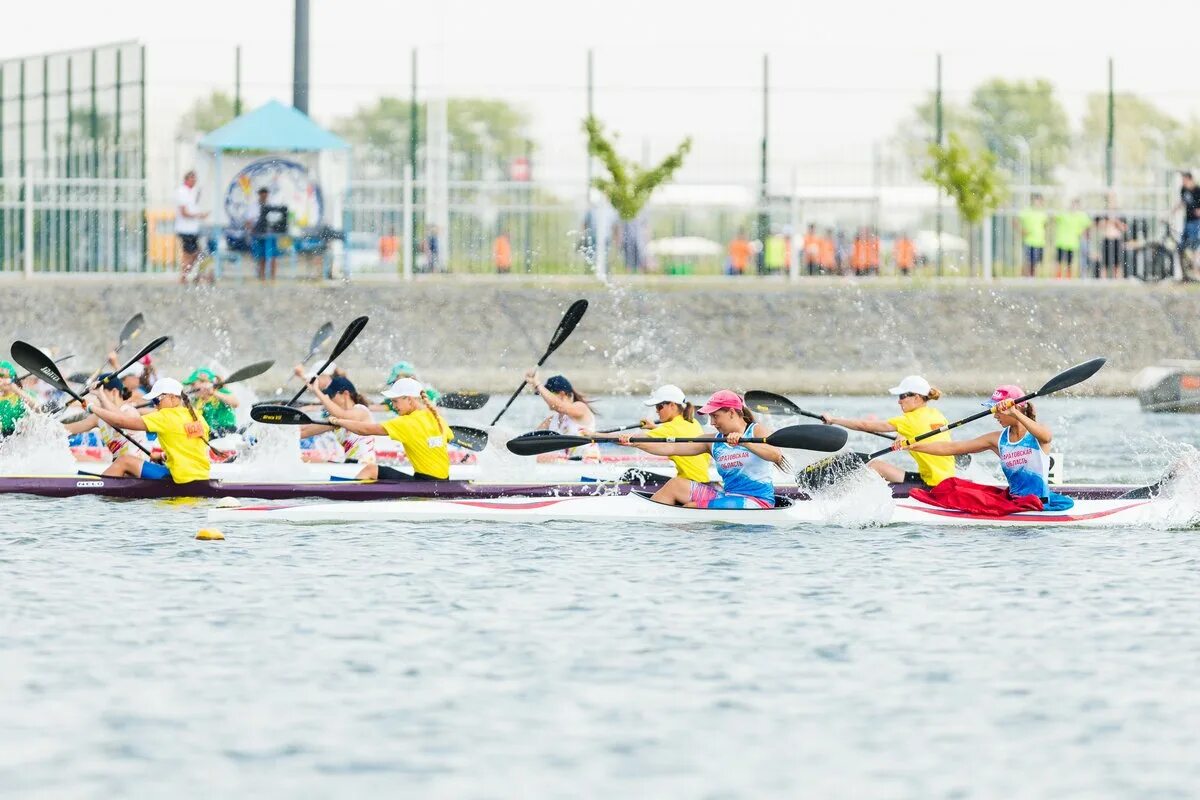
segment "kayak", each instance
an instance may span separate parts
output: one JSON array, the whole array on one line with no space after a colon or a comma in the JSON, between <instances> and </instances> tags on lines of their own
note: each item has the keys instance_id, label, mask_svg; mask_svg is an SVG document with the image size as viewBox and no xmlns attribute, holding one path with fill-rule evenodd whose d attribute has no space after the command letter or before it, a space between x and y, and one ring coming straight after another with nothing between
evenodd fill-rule
<instances>
[{"instance_id":1,"label":"kayak","mask_svg":"<svg viewBox=\"0 0 1200 800\"><path fill-rule=\"evenodd\" d=\"M636 490L623 494L593 494L585 496L399 500L353 503L328 503L210 509L210 522L276 522L300 524L324 524L366 522L449 522L453 521L566 522L655 522L665 524L728 524L785 527L799 524L838 522L830 508L820 501L778 496L775 509L694 509L660 504L650 499L650 492ZM1026 512L1001 516L987 516L941 508L907 497L894 500L888 517L870 521L874 524L903 523L929 525L1035 526L1040 527L1138 525L1162 518L1166 503L1133 489L1122 496L1090 499L1077 498L1075 507L1065 512Z\"/></svg>"}]
</instances>

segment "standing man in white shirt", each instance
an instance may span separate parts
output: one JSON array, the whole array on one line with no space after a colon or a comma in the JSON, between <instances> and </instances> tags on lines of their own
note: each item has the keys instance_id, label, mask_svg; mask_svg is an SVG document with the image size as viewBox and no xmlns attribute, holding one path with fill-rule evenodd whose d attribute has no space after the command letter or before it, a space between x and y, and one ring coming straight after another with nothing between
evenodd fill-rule
<instances>
[{"instance_id":1,"label":"standing man in white shirt","mask_svg":"<svg viewBox=\"0 0 1200 800\"><path fill-rule=\"evenodd\" d=\"M199 256L199 239L202 219L207 217L208 213L199 210L200 192L197 186L197 177L195 171L188 171L183 178L183 183L177 191L175 229L181 243L182 254L181 271L181 283L186 284L191 270L195 266ZM213 277L210 272L207 281L212 282ZM201 278L198 271L197 282Z\"/></svg>"}]
</instances>

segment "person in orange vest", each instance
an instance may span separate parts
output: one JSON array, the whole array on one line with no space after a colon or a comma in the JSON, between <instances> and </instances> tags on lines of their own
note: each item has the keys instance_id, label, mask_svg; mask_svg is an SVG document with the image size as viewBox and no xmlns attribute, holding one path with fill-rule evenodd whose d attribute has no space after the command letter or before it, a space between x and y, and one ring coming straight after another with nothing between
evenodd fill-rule
<instances>
[{"instance_id":1,"label":"person in orange vest","mask_svg":"<svg viewBox=\"0 0 1200 800\"><path fill-rule=\"evenodd\" d=\"M744 230L739 230L734 239L730 242L728 250L728 274L739 275L744 275L752 257L752 247Z\"/></svg>"},{"instance_id":2,"label":"person in orange vest","mask_svg":"<svg viewBox=\"0 0 1200 800\"><path fill-rule=\"evenodd\" d=\"M827 229L825 235L820 238L820 265L822 274L834 274L837 269L837 257L834 233L831 229Z\"/></svg>"},{"instance_id":3,"label":"person in orange vest","mask_svg":"<svg viewBox=\"0 0 1200 800\"><path fill-rule=\"evenodd\" d=\"M880 271L881 251L880 239L877 232L873 228L869 228L867 231L866 243L867 241L867 264L866 273L879 277Z\"/></svg>"},{"instance_id":4,"label":"person in orange vest","mask_svg":"<svg viewBox=\"0 0 1200 800\"><path fill-rule=\"evenodd\" d=\"M809 225L803 240L804 261L805 271L810 276L818 274L821 270L821 241L816 229L815 225Z\"/></svg>"},{"instance_id":5,"label":"person in orange vest","mask_svg":"<svg viewBox=\"0 0 1200 800\"><path fill-rule=\"evenodd\" d=\"M511 271L512 259L512 255L511 244L509 238L505 232L501 231L495 238L493 242L493 262L497 273L502 274L506 274Z\"/></svg>"},{"instance_id":6,"label":"person in orange vest","mask_svg":"<svg viewBox=\"0 0 1200 800\"><path fill-rule=\"evenodd\" d=\"M906 276L911 276L916 263L916 254L914 242L906 232L901 232L894 242L893 251L894 261L899 274Z\"/></svg>"},{"instance_id":7,"label":"person in orange vest","mask_svg":"<svg viewBox=\"0 0 1200 800\"><path fill-rule=\"evenodd\" d=\"M398 239L395 229L391 228L387 235L379 237L379 247L380 263L387 265L395 264L397 259L398 249Z\"/></svg>"},{"instance_id":8,"label":"person in orange vest","mask_svg":"<svg viewBox=\"0 0 1200 800\"><path fill-rule=\"evenodd\" d=\"M850 265L855 275L861 275L868 269L868 234L867 229L864 227L859 229L852 246L850 261Z\"/></svg>"}]
</instances>

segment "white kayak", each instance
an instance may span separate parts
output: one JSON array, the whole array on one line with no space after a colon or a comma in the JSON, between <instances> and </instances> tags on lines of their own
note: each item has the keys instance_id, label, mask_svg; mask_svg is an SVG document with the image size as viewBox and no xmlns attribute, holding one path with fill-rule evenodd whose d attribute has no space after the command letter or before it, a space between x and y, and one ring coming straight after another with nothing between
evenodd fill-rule
<instances>
[{"instance_id":1,"label":"white kayak","mask_svg":"<svg viewBox=\"0 0 1200 800\"><path fill-rule=\"evenodd\" d=\"M439 500L435 499L324 503L212 509L209 513L210 522L276 522L304 524L391 522L508 521L515 522L655 522L667 524L711 523L780 526L819 523L841 523L822 502L782 499L777 508L752 510L696 509L664 505L651 500L646 493L634 492L624 495L550 498L518 498ZM1001 516L986 516L937 507L907 497L894 500L889 518L869 521L873 524L908 524L962 526L1124 526L1151 524L1166 517L1162 506L1168 502L1155 499L1079 499L1069 511L1026 512Z\"/></svg>"}]
</instances>

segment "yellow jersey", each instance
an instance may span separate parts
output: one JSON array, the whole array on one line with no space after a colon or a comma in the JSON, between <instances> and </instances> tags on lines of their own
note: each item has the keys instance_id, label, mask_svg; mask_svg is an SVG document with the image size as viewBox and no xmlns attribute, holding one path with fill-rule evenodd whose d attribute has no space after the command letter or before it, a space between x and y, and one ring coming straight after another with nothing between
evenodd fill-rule
<instances>
[{"instance_id":1,"label":"yellow jersey","mask_svg":"<svg viewBox=\"0 0 1200 800\"><path fill-rule=\"evenodd\" d=\"M437 414L427 408L421 408L407 415L394 417L381 424L390 438L401 443L414 471L440 479L449 479L449 458L447 445L454 435Z\"/></svg>"},{"instance_id":2,"label":"yellow jersey","mask_svg":"<svg viewBox=\"0 0 1200 800\"><path fill-rule=\"evenodd\" d=\"M697 482L706 483L710 482L709 468L712 457L707 453L691 456L674 456L670 457L680 477ZM687 437L704 436L703 428L697 421L689 421L680 415L645 432L646 436L656 438Z\"/></svg>"},{"instance_id":3,"label":"yellow jersey","mask_svg":"<svg viewBox=\"0 0 1200 800\"><path fill-rule=\"evenodd\" d=\"M141 417L148 431L157 434L158 441L165 455L166 465L175 484L209 479L210 461L207 450L206 440L209 433L209 427L202 417L195 421L187 408L180 406L157 410Z\"/></svg>"},{"instance_id":4,"label":"yellow jersey","mask_svg":"<svg viewBox=\"0 0 1200 800\"><path fill-rule=\"evenodd\" d=\"M908 440L947 424L947 420L938 409L925 405L899 416L887 420L893 425L900 436ZM955 473L954 457L950 456L941 456L909 451L910 455L914 458L923 481L930 486L935 486L946 478L953 477ZM951 437L948 432L922 440L928 442L950 441Z\"/></svg>"}]
</instances>

